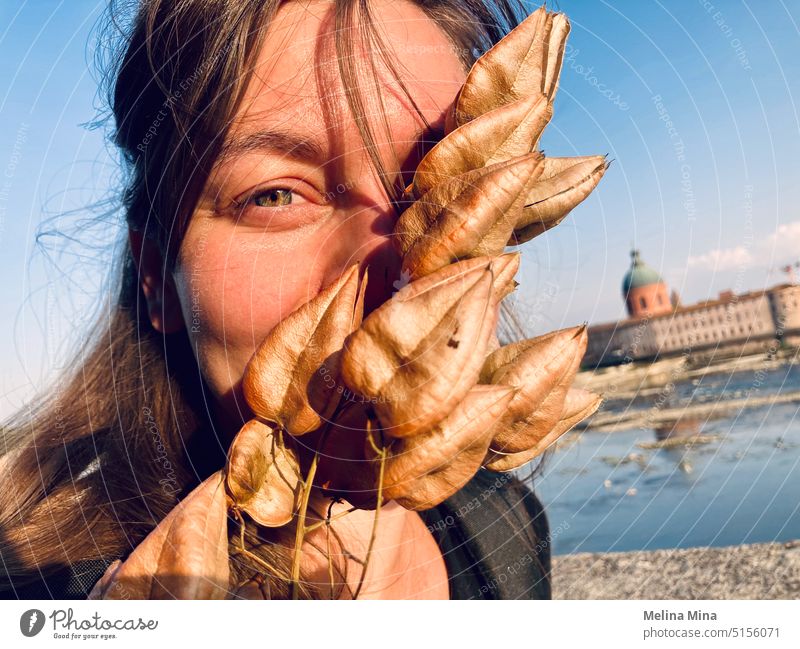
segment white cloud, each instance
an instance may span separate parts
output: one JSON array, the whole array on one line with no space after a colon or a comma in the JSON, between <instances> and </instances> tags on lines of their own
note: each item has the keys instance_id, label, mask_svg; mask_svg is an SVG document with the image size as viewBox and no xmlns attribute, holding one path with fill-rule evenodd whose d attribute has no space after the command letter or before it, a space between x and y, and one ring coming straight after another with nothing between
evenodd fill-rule
<instances>
[{"instance_id":1,"label":"white cloud","mask_svg":"<svg viewBox=\"0 0 800 649\"><path fill-rule=\"evenodd\" d=\"M796 261L800 258L800 221L795 221L778 226L777 230L757 246L759 251L764 258L770 259L776 264L782 265L788 263L792 263Z\"/></svg>"},{"instance_id":2,"label":"white cloud","mask_svg":"<svg viewBox=\"0 0 800 649\"><path fill-rule=\"evenodd\" d=\"M737 247L725 249L715 249L698 256L689 256L688 263L688 267L718 271L734 270L750 266L754 260L753 254L748 249L743 246L737 246Z\"/></svg>"},{"instance_id":3,"label":"white cloud","mask_svg":"<svg viewBox=\"0 0 800 649\"><path fill-rule=\"evenodd\" d=\"M748 247L741 245L730 248L714 249L700 255L689 257L687 262L688 268L714 271L718 272L743 269L753 266L778 266L797 261L800 257L800 220L779 225L776 231L765 237L755 240L753 244Z\"/></svg>"}]
</instances>

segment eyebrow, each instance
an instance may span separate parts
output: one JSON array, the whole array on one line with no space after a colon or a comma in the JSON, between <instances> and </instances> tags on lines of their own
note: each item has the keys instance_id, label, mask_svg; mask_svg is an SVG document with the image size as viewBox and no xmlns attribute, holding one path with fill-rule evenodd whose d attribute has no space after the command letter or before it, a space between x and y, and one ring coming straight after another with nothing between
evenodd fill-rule
<instances>
[{"instance_id":1,"label":"eyebrow","mask_svg":"<svg viewBox=\"0 0 800 649\"><path fill-rule=\"evenodd\" d=\"M219 160L226 160L256 151L267 150L284 154L291 157L303 160L318 161L323 158L323 151L319 144L313 139L299 134L277 129L270 129L249 134L241 138L226 142L220 151Z\"/></svg>"},{"instance_id":2,"label":"eyebrow","mask_svg":"<svg viewBox=\"0 0 800 649\"><path fill-rule=\"evenodd\" d=\"M316 140L288 131L277 129L267 129L227 142L223 145L218 158L218 162L223 162L256 151L268 150L306 161L321 161L325 154ZM418 145L437 142L445 136L443 128L427 127L423 126L414 133L414 140Z\"/></svg>"}]
</instances>

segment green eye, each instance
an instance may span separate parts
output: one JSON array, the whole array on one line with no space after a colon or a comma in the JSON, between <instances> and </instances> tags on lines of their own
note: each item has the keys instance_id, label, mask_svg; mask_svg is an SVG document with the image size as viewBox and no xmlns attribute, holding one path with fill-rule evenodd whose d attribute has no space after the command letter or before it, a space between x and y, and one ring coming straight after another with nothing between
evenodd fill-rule
<instances>
[{"instance_id":1,"label":"green eye","mask_svg":"<svg viewBox=\"0 0 800 649\"><path fill-rule=\"evenodd\" d=\"M291 204L292 200L292 191L287 189L270 189L254 196L253 201L256 206L263 207L277 207Z\"/></svg>"}]
</instances>

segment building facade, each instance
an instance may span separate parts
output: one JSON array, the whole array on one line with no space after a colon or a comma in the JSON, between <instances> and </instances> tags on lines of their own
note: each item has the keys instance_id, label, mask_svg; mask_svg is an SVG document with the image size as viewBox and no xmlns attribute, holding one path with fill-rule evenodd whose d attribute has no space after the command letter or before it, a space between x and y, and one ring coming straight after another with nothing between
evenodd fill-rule
<instances>
[{"instance_id":1,"label":"building facade","mask_svg":"<svg viewBox=\"0 0 800 649\"><path fill-rule=\"evenodd\" d=\"M674 292L670 298L667 286L656 271L645 264L637 251L633 251L631 267L623 280L622 291L629 317L623 321L589 326L589 341L582 365L587 368L715 350L722 348L733 348L739 353L755 353L775 346L775 340L791 345L800 345L800 284L781 284L764 290L735 294L731 291L723 291L718 298L683 306Z\"/></svg>"}]
</instances>

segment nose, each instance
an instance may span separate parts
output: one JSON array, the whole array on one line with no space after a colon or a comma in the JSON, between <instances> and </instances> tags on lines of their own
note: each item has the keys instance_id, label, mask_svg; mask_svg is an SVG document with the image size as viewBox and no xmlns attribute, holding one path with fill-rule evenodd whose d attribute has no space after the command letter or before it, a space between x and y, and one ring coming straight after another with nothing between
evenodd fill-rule
<instances>
[{"instance_id":1,"label":"nose","mask_svg":"<svg viewBox=\"0 0 800 649\"><path fill-rule=\"evenodd\" d=\"M326 279L331 282L348 267L358 261L362 274L367 273L367 286L365 296L365 315L370 313L387 300L397 289L400 278L401 259L392 242L392 236L398 216L396 209L386 202L366 201L364 196L342 212L339 218L340 225L332 242L338 252L332 259L333 263L328 266L331 276Z\"/></svg>"},{"instance_id":2,"label":"nose","mask_svg":"<svg viewBox=\"0 0 800 649\"><path fill-rule=\"evenodd\" d=\"M379 175L364 147L352 150L345 147L345 151L335 159L329 170L334 180L347 189L335 198L337 215L336 247L338 251L336 262L328 268L337 275L358 260L362 271L367 273L367 284L364 307L365 315L369 314L392 296L398 289L400 279L401 259L392 241L394 229L404 205L398 202L403 190L403 169L416 163L415 155L409 151L396 152ZM391 188L379 180L380 176L391 178ZM403 161L399 168L395 167L397 158ZM352 133L349 138L360 137L357 133ZM341 138L346 143L348 138Z\"/></svg>"},{"instance_id":3,"label":"nose","mask_svg":"<svg viewBox=\"0 0 800 649\"><path fill-rule=\"evenodd\" d=\"M391 297L398 287L400 278L401 258L392 241L393 232L398 216L397 212L390 204L372 207L372 216L368 228L368 232L364 234L361 262L362 272L366 272L368 280L365 297L364 314L368 315Z\"/></svg>"}]
</instances>

